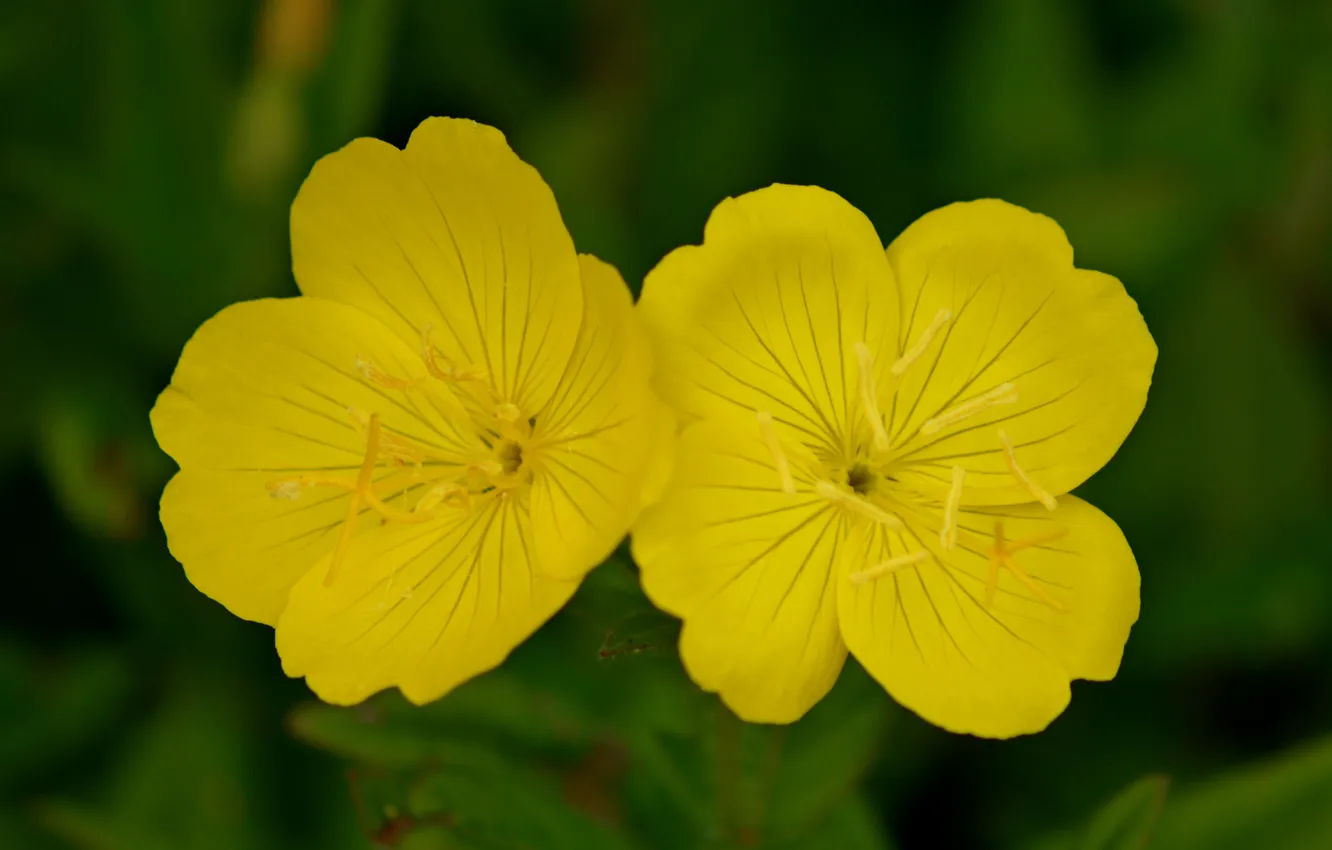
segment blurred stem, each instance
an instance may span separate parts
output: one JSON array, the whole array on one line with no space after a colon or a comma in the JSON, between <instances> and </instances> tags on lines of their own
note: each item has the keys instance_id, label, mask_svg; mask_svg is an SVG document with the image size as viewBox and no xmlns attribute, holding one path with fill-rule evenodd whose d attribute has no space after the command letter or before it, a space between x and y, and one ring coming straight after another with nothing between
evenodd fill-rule
<instances>
[{"instance_id":1,"label":"blurred stem","mask_svg":"<svg viewBox=\"0 0 1332 850\"><path fill-rule=\"evenodd\" d=\"M739 781L739 739L741 731L741 721L718 699L717 740L717 789L718 823L722 838L729 843L739 836L738 807Z\"/></svg>"}]
</instances>

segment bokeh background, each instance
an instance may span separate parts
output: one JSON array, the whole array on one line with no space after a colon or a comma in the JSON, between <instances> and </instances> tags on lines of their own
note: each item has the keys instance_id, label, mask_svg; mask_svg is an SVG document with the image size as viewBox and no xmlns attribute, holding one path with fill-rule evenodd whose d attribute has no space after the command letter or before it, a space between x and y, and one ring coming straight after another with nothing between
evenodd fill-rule
<instances>
[{"instance_id":1,"label":"bokeh background","mask_svg":"<svg viewBox=\"0 0 1332 850\"><path fill-rule=\"evenodd\" d=\"M8 0L0 5L0 494L4 531L0 591L0 849L275 850L282 848L725 848L1104 848L1323 850L1332 847L1332 392L1332 3L1279 0L940 0L931 3L773 0ZM281 673L269 628L239 621L193 589L165 548L155 503L173 465L154 445L146 414L195 326L231 301L291 293L287 207L314 160L361 134L401 144L427 115L465 116L496 125L553 186L577 245L617 264L633 287L669 248L694 241L717 200L777 181L825 185L867 212L887 241L921 213L953 200L995 195L1053 216L1067 230L1082 265L1120 276L1159 342L1160 359L1146 413L1116 459L1080 491L1121 523L1141 563L1143 612L1113 684L1076 683L1071 708L1044 734L1004 743L947 735L893 705L852 662L830 698L791 729L745 727L686 682L673 649L673 624L646 605L623 554L593 574L573 604L497 672L418 712L390 694L352 711L323 707Z\"/></svg>"}]
</instances>

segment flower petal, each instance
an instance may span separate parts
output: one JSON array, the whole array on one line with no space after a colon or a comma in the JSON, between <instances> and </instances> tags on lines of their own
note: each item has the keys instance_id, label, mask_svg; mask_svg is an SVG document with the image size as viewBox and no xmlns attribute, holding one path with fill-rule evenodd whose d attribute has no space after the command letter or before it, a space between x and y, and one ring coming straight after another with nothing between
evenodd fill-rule
<instances>
[{"instance_id":1,"label":"flower petal","mask_svg":"<svg viewBox=\"0 0 1332 850\"><path fill-rule=\"evenodd\" d=\"M397 685L417 705L434 700L464 681L499 665L509 653L568 601L579 583L547 579L534 567L532 531L522 506L509 497L492 497L480 502L470 514L450 516L422 526L390 525L382 534L364 537L354 544L337 582L325 587L322 563L295 585L277 626L277 647L287 675L305 677L309 686L326 702L354 705L381 689Z\"/></svg>"},{"instance_id":2,"label":"flower petal","mask_svg":"<svg viewBox=\"0 0 1332 850\"><path fill-rule=\"evenodd\" d=\"M385 432L402 436L446 458L465 449L464 436L427 401L368 384L356 370L358 356L405 379L425 374L419 355L375 319L358 310L315 298L248 301L226 308L203 325L185 347L170 385L161 395L150 416L158 442L182 467L163 494L161 517L171 550L197 588L246 619L275 624L291 585L337 543L350 493L334 488L311 488L293 500L275 498L267 484L304 475L354 478L365 454L366 439L347 408L379 413ZM423 488L445 462L433 458L416 480L400 469L380 468L376 493L386 499ZM360 534L379 525L362 519Z\"/></svg>"},{"instance_id":3,"label":"flower petal","mask_svg":"<svg viewBox=\"0 0 1332 850\"><path fill-rule=\"evenodd\" d=\"M685 619L680 650L689 675L705 690L716 692L741 718L756 722L790 722L799 718L833 686L847 653L838 633L833 575L842 533L842 521L826 502L808 492L784 493L755 423L747 430L714 422L700 422L686 427L678 446L676 473L661 500L645 512L633 532L633 552L646 593L658 607Z\"/></svg>"},{"instance_id":4,"label":"flower petal","mask_svg":"<svg viewBox=\"0 0 1332 850\"><path fill-rule=\"evenodd\" d=\"M901 533L876 532L848 549L838 590L840 627L850 651L900 703L945 729L990 737L1007 737L1042 730L1066 707L1071 678L1106 680L1115 676L1130 628L1137 618L1139 578L1133 555L1114 521L1092 506L1068 495L1053 514L1036 505L963 511L957 549L941 551L931 515L903 512L909 528ZM1039 591L1034 592L1010 569L999 569L993 603L987 605L989 550L996 520L1002 520L1006 542L1027 541L1013 556L1015 564ZM930 554L930 560L859 584L844 576L922 549Z\"/></svg>"},{"instance_id":5,"label":"flower petal","mask_svg":"<svg viewBox=\"0 0 1332 850\"><path fill-rule=\"evenodd\" d=\"M629 292L615 268L588 255L581 258L585 313L574 350L547 405L536 413L531 462L535 470L531 496L531 513L535 538L541 541L540 568L545 574L566 579L580 577L606 558L623 537L642 506L656 450L675 425L672 415L653 395L650 382L652 362L647 339L632 308Z\"/></svg>"},{"instance_id":6,"label":"flower petal","mask_svg":"<svg viewBox=\"0 0 1332 850\"><path fill-rule=\"evenodd\" d=\"M690 418L752 417L755 410L768 410L782 429L807 443L843 455L867 420L857 414L857 341L877 350L896 337L897 307L891 271L874 228L865 216L837 195L816 187L777 185L719 203L707 223L703 245L683 247L666 256L646 278L639 308L658 351L661 388L666 400Z\"/></svg>"},{"instance_id":7,"label":"flower petal","mask_svg":"<svg viewBox=\"0 0 1332 850\"><path fill-rule=\"evenodd\" d=\"M537 172L513 154L499 130L465 120L432 118L419 125L404 151L374 139L358 139L317 162L292 206L291 227L294 274L303 292L348 303L372 313L416 346L424 326L431 325L434 344L452 362L486 368L501 396L527 411L538 408L547 401L575 342L566 329L576 327L582 312L582 292L576 254L551 192Z\"/></svg>"},{"instance_id":8,"label":"flower petal","mask_svg":"<svg viewBox=\"0 0 1332 850\"><path fill-rule=\"evenodd\" d=\"M963 505L1019 504L1036 498L1013 474L999 432L1002 428L1014 446L1016 464L1043 489L1055 495L1071 490L1106 463L1124 440L1143 409L1156 355L1156 347L1135 305L1114 277L1072 267L1072 249L1055 222L999 200L953 204L922 217L893 242L887 253L902 291L904 310L897 351L904 350L939 310L948 309L953 316L930 349L906 372L888 420L904 486L935 496L948 490L951 466L960 465L967 471ZM985 406L986 393L1002 393L1006 383L1015 389L1016 403ZM974 413L949 419L971 401Z\"/></svg>"}]
</instances>

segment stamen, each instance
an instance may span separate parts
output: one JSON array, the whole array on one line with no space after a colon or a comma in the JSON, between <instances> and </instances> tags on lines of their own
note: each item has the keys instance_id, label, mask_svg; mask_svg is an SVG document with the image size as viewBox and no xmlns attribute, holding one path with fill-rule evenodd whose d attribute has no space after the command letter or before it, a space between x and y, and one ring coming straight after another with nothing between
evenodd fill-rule
<instances>
[{"instance_id":1,"label":"stamen","mask_svg":"<svg viewBox=\"0 0 1332 850\"><path fill-rule=\"evenodd\" d=\"M1057 507L1057 501L1054 496L1039 486L1020 466L1017 461L1013 444L1005 431L1001 428L998 434L1003 445L1006 462L1011 473L1018 482L1035 500L1039 502L1049 511L1054 511Z\"/></svg>"},{"instance_id":2,"label":"stamen","mask_svg":"<svg viewBox=\"0 0 1332 850\"><path fill-rule=\"evenodd\" d=\"M893 364L890 371L896 377L900 378L913 363L922 356L945 323L951 319L951 312L946 309L940 309L936 314L931 323L923 332L914 345Z\"/></svg>"},{"instance_id":3,"label":"stamen","mask_svg":"<svg viewBox=\"0 0 1332 850\"><path fill-rule=\"evenodd\" d=\"M1009 381L975 398L926 421L921 428L921 433L927 435L932 434L966 419L979 412L994 406L1014 403L1018 400L1017 387Z\"/></svg>"},{"instance_id":4,"label":"stamen","mask_svg":"<svg viewBox=\"0 0 1332 850\"><path fill-rule=\"evenodd\" d=\"M763 441L772 457L780 480L781 490L785 493L792 494L796 492L795 484L788 460L780 444L773 422L773 416L766 410L759 410L756 415Z\"/></svg>"},{"instance_id":5,"label":"stamen","mask_svg":"<svg viewBox=\"0 0 1332 850\"><path fill-rule=\"evenodd\" d=\"M521 416L521 411L518 406L510 402L504 402L495 407L494 416L497 420L508 423L516 422Z\"/></svg>"},{"instance_id":6,"label":"stamen","mask_svg":"<svg viewBox=\"0 0 1332 850\"><path fill-rule=\"evenodd\" d=\"M861 400L863 410L871 425L873 431L875 448L879 451L887 451L891 445L883 421L883 417L878 404L877 391L874 380L872 355L867 345L863 342L857 342L854 347L858 363Z\"/></svg>"},{"instance_id":7,"label":"stamen","mask_svg":"<svg viewBox=\"0 0 1332 850\"><path fill-rule=\"evenodd\" d=\"M300 497L306 488L317 486L328 486L341 488L350 491L355 489L356 485L354 481L350 479L316 476L297 476L290 478L278 479L267 483L266 487L273 498L294 501Z\"/></svg>"},{"instance_id":8,"label":"stamen","mask_svg":"<svg viewBox=\"0 0 1332 850\"><path fill-rule=\"evenodd\" d=\"M426 452L405 438L388 431L381 429L379 450L383 453L389 455L394 462L400 465L413 464L419 468L426 457ZM367 412L354 407L348 407L347 411L358 427L363 433L367 432L370 416Z\"/></svg>"},{"instance_id":9,"label":"stamen","mask_svg":"<svg viewBox=\"0 0 1332 850\"><path fill-rule=\"evenodd\" d=\"M964 468L960 466L954 466L952 470L952 485L944 506L944 520L940 535L941 546L946 550L955 548L958 528L957 523L957 516L960 505L966 473Z\"/></svg>"},{"instance_id":10,"label":"stamen","mask_svg":"<svg viewBox=\"0 0 1332 850\"><path fill-rule=\"evenodd\" d=\"M997 589L999 567L1006 567L1022 585L1040 602L1059 612L1066 612L1066 607L1051 595L1015 563L1013 555L1024 549L1031 548L1061 537L1067 532L1063 529L1017 541L1010 545L1005 542L1003 521L996 518L994 529L994 543L989 556L989 570L985 602L987 608L992 607Z\"/></svg>"},{"instance_id":11,"label":"stamen","mask_svg":"<svg viewBox=\"0 0 1332 850\"><path fill-rule=\"evenodd\" d=\"M370 414L367 426L367 445L362 465L349 503L347 516L344 522L338 544L334 551L324 582L325 587L331 586L336 578L342 563L350 546L363 496L369 492L378 458L380 430L378 414Z\"/></svg>"},{"instance_id":12,"label":"stamen","mask_svg":"<svg viewBox=\"0 0 1332 850\"><path fill-rule=\"evenodd\" d=\"M864 570L850 574L848 578L854 585L863 585L877 578L921 563L929 559L929 553L924 550L894 558Z\"/></svg>"},{"instance_id":13,"label":"stamen","mask_svg":"<svg viewBox=\"0 0 1332 850\"><path fill-rule=\"evenodd\" d=\"M815 493L829 501L842 506L888 528L901 529L904 524L899 518L890 514L871 502L850 491L844 490L825 480L819 480L815 486Z\"/></svg>"},{"instance_id":14,"label":"stamen","mask_svg":"<svg viewBox=\"0 0 1332 850\"><path fill-rule=\"evenodd\" d=\"M389 375L370 362L357 355L355 359L355 367L365 381L390 389L405 390L414 388L420 385L420 380L413 380L397 378Z\"/></svg>"},{"instance_id":15,"label":"stamen","mask_svg":"<svg viewBox=\"0 0 1332 850\"><path fill-rule=\"evenodd\" d=\"M433 376L446 382L483 381L489 376L487 370L480 366L459 366L438 355L432 340L433 324L425 324L422 329L421 356L429 373ZM440 361L444 362L445 366L440 366Z\"/></svg>"}]
</instances>

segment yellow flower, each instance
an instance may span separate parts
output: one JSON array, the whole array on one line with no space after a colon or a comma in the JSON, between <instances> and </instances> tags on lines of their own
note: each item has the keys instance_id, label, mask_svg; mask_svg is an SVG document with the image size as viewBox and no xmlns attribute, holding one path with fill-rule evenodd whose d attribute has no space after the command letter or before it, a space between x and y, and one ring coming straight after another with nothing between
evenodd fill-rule
<instances>
[{"instance_id":1,"label":"yellow flower","mask_svg":"<svg viewBox=\"0 0 1332 850\"><path fill-rule=\"evenodd\" d=\"M498 663L570 597L583 575L611 552L637 514L649 471L649 452L669 420L650 392L650 357L627 290L614 268L575 251L550 191L535 171L516 157L497 130L467 121L432 118L417 128L405 150L362 138L317 163L292 206L293 269L303 297L234 304L204 324L187 344L170 385L151 414L157 440L182 468L163 494L161 514L171 549L196 587L243 618L274 625L284 669L331 703L353 703L394 684L414 702L428 701Z\"/></svg>"},{"instance_id":2,"label":"yellow flower","mask_svg":"<svg viewBox=\"0 0 1332 850\"><path fill-rule=\"evenodd\" d=\"M1115 523L1068 492L1108 462L1143 409L1157 351L1134 304L1114 277L1073 267L1072 250L1055 222L994 199L950 205L920 218L885 250L870 221L841 198L818 188L779 185L720 203L708 221L703 244L673 251L647 278L639 308L657 352L661 392L690 422L679 443L676 473L660 503L646 512L633 533L645 591L660 607L684 619L681 653L691 677L749 721L790 722L827 693L850 651L903 706L950 730L1000 738L1042 729L1067 706L1070 680L1113 678L1139 605L1137 564Z\"/></svg>"}]
</instances>

